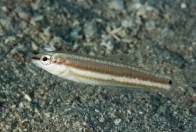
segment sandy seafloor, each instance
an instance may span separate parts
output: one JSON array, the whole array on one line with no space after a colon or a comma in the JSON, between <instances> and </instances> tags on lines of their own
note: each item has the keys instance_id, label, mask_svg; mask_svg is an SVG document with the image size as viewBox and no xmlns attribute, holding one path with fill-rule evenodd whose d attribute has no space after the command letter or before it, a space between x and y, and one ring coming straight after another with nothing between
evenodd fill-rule
<instances>
[{"instance_id":1,"label":"sandy seafloor","mask_svg":"<svg viewBox=\"0 0 196 132\"><path fill-rule=\"evenodd\" d=\"M196 0L190 0L112 0L15 0L1 0L0 3L0 130L5 131L108 131L184 131L191 132L196 131ZM87 55L106 56L110 56L114 58L115 54L126 55L127 62L140 66L161 75L165 75L174 76L174 83L173 90L164 95L156 91L150 91L138 90L131 88L125 89L117 87L110 87L81 84L66 80L50 74L32 64L30 58L31 55L42 52L44 48L51 48L62 51L70 51Z\"/></svg>"}]
</instances>

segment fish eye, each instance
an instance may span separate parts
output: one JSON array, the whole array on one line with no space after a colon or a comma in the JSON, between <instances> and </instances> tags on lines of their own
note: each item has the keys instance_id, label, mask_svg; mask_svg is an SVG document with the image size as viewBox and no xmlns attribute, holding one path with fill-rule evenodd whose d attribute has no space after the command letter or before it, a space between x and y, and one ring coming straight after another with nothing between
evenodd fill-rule
<instances>
[{"instance_id":1,"label":"fish eye","mask_svg":"<svg viewBox=\"0 0 196 132\"><path fill-rule=\"evenodd\" d=\"M44 56L43 61L47 61L48 59L49 58L45 57Z\"/></svg>"},{"instance_id":2,"label":"fish eye","mask_svg":"<svg viewBox=\"0 0 196 132\"><path fill-rule=\"evenodd\" d=\"M51 61L51 59L50 55L43 55L40 59L41 63L45 65L49 65Z\"/></svg>"}]
</instances>

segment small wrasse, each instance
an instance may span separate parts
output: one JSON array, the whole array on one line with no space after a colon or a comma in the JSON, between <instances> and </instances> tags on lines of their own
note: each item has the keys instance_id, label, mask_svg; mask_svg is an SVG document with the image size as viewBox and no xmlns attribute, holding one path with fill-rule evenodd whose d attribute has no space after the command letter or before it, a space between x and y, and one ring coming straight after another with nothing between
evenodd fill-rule
<instances>
[{"instance_id":1,"label":"small wrasse","mask_svg":"<svg viewBox=\"0 0 196 132\"><path fill-rule=\"evenodd\" d=\"M152 89L156 89L161 91L164 90L169 91L172 87L172 82L171 78L167 77L160 76L133 66L132 65L124 64L114 60L110 60L102 58L90 56L81 55L73 53L67 52L55 52L52 51L41 54L37 54L32 57L32 62L39 67L53 74L66 79L81 83L97 85L114 86L126 87L141 88Z\"/></svg>"}]
</instances>

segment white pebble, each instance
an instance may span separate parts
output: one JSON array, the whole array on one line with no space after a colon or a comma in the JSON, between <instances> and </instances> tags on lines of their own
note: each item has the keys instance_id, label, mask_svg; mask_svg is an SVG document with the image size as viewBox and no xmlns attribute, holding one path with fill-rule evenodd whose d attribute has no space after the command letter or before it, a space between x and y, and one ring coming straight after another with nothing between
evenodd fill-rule
<instances>
[{"instance_id":1,"label":"white pebble","mask_svg":"<svg viewBox=\"0 0 196 132\"><path fill-rule=\"evenodd\" d=\"M30 14L28 14L28 13L23 11L19 11L18 14L19 17L24 20L28 21L30 18Z\"/></svg>"},{"instance_id":2,"label":"white pebble","mask_svg":"<svg viewBox=\"0 0 196 132\"><path fill-rule=\"evenodd\" d=\"M24 97L26 100L30 102L32 100L29 95L25 94Z\"/></svg>"},{"instance_id":3,"label":"white pebble","mask_svg":"<svg viewBox=\"0 0 196 132\"><path fill-rule=\"evenodd\" d=\"M6 6L2 6L2 10L5 12L8 12L8 8Z\"/></svg>"},{"instance_id":4,"label":"white pebble","mask_svg":"<svg viewBox=\"0 0 196 132\"><path fill-rule=\"evenodd\" d=\"M122 20L121 24L123 26L121 27L128 28L133 28L135 26L134 22L130 19L126 20Z\"/></svg>"},{"instance_id":5,"label":"white pebble","mask_svg":"<svg viewBox=\"0 0 196 132\"><path fill-rule=\"evenodd\" d=\"M184 9L187 7L185 3L181 3L181 8Z\"/></svg>"},{"instance_id":6,"label":"white pebble","mask_svg":"<svg viewBox=\"0 0 196 132\"><path fill-rule=\"evenodd\" d=\"M119 10L123 10L124 9L124 5L123 0L112 0L112 1L108 3L109 7L112 9Z\"/></svg>"},{"instance_id":7,"label":"white pebble","mask_svg":"<svg viewBox=\"0 0 196 132\"><path fill-rule=\"evenodd\" d=\"M115 119L114 123L116 124L114 125L120 125L118 124L122 121L120 120L122 119L119 118Z\"/></svg>"},{"instance_id":8,"label":"white pebble","mask_svg":"<svg viewBox=\"0 0 196 132\"><path fill-rule=\"evenodd\" d=\"M84 30L86 36L88 37L92 37L94 35L95 31L94 27L92 27L94 26L90 24L86 24Z\"/></svg>"},{"instance_id":9,"label":"white pebble","mask_svg":"<svg viewBox=\"0 0 196 132\"><path fill-rule=\"evenodd\" d=\"M152 21L148 21L145 25L148 31L149 30L150 32L150 30L154 30L156 27L156 23L155 22L151 20Z\"/></svg>"}]
</instances>

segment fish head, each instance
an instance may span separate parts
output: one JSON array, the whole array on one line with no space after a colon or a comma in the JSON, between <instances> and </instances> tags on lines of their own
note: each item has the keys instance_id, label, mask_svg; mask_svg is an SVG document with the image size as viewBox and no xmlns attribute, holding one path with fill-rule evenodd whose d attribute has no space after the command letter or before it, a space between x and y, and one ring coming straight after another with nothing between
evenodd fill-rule
<instances>
[{"instance_id":1,"label":"fish head","mask_svg":"<svg viewBox=\"0 0 196 132\"><path fill-rule=\"evenodd\" d=\"M33 56L32 57L32 63L41 68L51 73L56 75L60 73L65 70L63 65L64 63L64 58L58 53L48 52L46 53L41 54L37 54Z\"/></svg>"}]
</instances>

